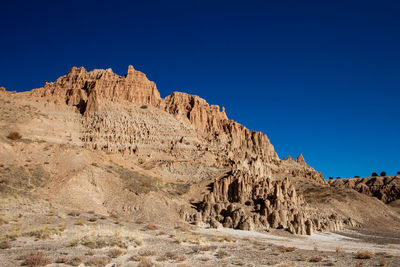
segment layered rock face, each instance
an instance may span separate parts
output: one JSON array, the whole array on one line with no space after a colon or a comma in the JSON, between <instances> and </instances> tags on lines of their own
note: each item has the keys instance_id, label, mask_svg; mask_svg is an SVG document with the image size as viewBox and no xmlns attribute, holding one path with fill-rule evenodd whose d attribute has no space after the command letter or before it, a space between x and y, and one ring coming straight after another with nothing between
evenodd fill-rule
<instances>
[{"instance_id":1,"label":"layered rock face","mask_svg":"<svg viewBox=\"0 0 400 267\"><path fill-rule=\"evenodd\" d=\"M176 92L162 100L154 83L148 80L145 75L129 66L128 73L123 77L115 74L110 70L95 70L88 72L83 68L72 68L68 74L51 83L46 83L44 87L32 91L31 95L45 98L49 102L76 106L82 115L80 140L85 148L123 154L128 158L136 161L144 167L160 177L177 181L198 182L216 177L222 172L231 171L213 183L212 191L208 193L198 208L199 212L184 213L183 217L190 221L203 222L215 227L222 226L241 229L255 229L284 228L295 234L310 234L314 231L337 230L352 222L333 213L318 211L307 206L303 197L298 195L293 185L283 176L299 177L323 184L325 182L322 175L309 166L301 155L296 159L280 160L267 136L260 132L250 131L242 125L227 118L224 108L209 105L205 100L197 96Z\"/></svg>"},{"instance_id":2,"label":"layered rock face","mask_svg":"<svg viewBox=\"0 0 400 267\"><path fill-rule=\"evenodd\" d=\"M32 91L32 95L53 98L55 102L59 103L65 101L66 104L76 106L84 113L99 111L101 104L109 101L114 102L127 101L142 104L158 105L161 99L158 91L154 82L149 81L144 73L134 70L133 66L129 66L127 74L123 77L113 73L111 69L103 70L95 70L88 72L82 67L78 68L74 67L70 70L68 74L59 78L54 82L46 83L44 87Z\"/></svg>"},{"instance_id":3,"label":"layered rock face","mask_svg":"<svg viewBox=\"0 0 400 267\"><path fill-rule=\"evenodd\" d=\"M360 193L375 197L379 199L385 203L389 203L398 199L400 199L400 176L390 176L388 177L377 177L355 178L338 179L329 182L330 186L337 187L348 188L353 189Z\"/></svg>"},{"instance_id":4,"label":"layered rock face","mask_svg":"<svg viewBox=\"0 0 400 267\"><path fill-rule=\"evenodd\" d=\"M315 231L333 231L342 229L344 225L354 226L356 224L349 218L344 218L335 213L323 212L319 211L308 206L303 197L297 194L295 189L288 179L274 181L268 178L261 178L242 171L236 170L228 173L224 176L213 183L210 193L205 196L203 201L198 204L199 213L192 216L192 220L197 223L202 222L206 223L215 228L224 227L247 230L277 228L280 229L286 229L290 232L296 234L311 234Z\"/></svg>"}]
</instances>

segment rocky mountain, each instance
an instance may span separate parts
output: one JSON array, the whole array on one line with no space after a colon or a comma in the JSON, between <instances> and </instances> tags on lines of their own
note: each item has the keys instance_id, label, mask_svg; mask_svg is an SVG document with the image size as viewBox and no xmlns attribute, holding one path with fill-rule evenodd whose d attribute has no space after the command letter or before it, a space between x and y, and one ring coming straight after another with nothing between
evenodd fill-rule
<instances>
[{"instance_id":1,"label":"rocky mountain","mask_svg":"<svg viewBox=\"0 0 400 267\"><path fill-rule=\"evenodd\" d=\"M362 225L379 219L365 216L364 198L353 191L339 189L328 199L332 190L321 174L309 166L301 154L294 160L290 156L281 160L265 133L252 131L240 124L227 118L224 108L209 104L202 98L177 91L162 99L154 82L148 80L145 74L129 66L127 74L123 77L113 73L111 69L86 71L83 67L74 68L54 82L48 82L41 88L22 93L0 92L4 117L0 127L0 132L4 137L0 143L0 159L11 174L22 173L27 180L36 181L40 169L40 182L31 183L30 193L40 198L44 198L65 209L89 209L101 213L173 223L181 219L200 226L225 227L252 230L284 229L295 234L311 234L316 231L329 231ZM0 184L0 189L6 192L19 192L24 189L24 183L9 176L5 176L5 182ZM371 206L376 206L385 216L389 224L398 217L383 205L371 201ZM19 131L25 141L14 141L5 137L12 131ZM352 208L345 208L343 198L354 202ZM41 162L40 166L32 167L26 162Z\"/></svg>"},{"instance_id":2,"label":"rocky mountain","mask_svg":"<svg viewBox=\"0 0 400 267\"><path fill-rule=\"evenodd\" d=\"M328 183L333 187L340 188L347 188L352 189L360 193L370 196L375 197L385 203L389 203L396 200L400 199L400 176L399 175L395 176L375 177L353 178L349 178L333 180Z\"/></svg>"}]
</instances>

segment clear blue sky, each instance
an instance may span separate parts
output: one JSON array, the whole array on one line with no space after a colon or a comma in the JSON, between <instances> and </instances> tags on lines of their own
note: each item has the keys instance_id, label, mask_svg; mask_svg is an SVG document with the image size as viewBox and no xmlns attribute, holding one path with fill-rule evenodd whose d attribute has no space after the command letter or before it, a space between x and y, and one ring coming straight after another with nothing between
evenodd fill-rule
<instances>
[{"instance_id":1,"label":"clear blue sky","mask_svg":"<svg viewBox=\"0 0 400 267\"><path fill-rule=\"evenodd\" d=\"M325 177L333 176L350 177L357 175L363 176L382 171L392 174L400 170L400 1L320 1L122 1L53 1L1 1L0 84L10 90L22 91L43 86L45 80L52 81L64 74L73 66L83 66L88 69L111 67L117 74L124 75L129 64L146 73L151 80L155 81L163 97L174 91L182 91L201 96L211 104L225 106L229 117L251 129L266 132L280 157L302 153L309 164L324 173Z\"/></svg>"}]
</instances>

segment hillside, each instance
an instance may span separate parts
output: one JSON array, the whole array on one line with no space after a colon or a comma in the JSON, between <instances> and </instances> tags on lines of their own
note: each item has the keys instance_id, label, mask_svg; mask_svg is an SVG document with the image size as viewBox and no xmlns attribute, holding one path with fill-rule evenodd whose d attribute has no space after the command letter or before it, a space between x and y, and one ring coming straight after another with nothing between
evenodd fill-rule
<instances>
[{"instance_id":1,"label":"hillside","mask_svg":"<svg viewBox=\"0 0 400 267\"><path fill-rule=\"evenodd\" d=\"M127 74L123 77L113 73L111 69L87 71L82 67L74 68L54 82L46 82L44 87L21 93L0 91L0 193L4 203L1 207L8 218L18 215L10 207L18 208L23 203L30 203L32 210L43 211L51 207L67 214L72 212L113 216L128 221L154 223L169 227L187 223L202 228L230 228L265 232L274 231L283 234L309 235L320 232L365 228L383 232L400 233L400 214L380 201L355 191L353 187L344 186L332 187L324 179L322 174L308 165L302 155L295 160L290 157L280 160L267 136L263 133L249 130L242 125L227 118L224 108L209 104L202 98L184 93L175 92L165 98L161 98L154 82L148 80L144 74L129 66ZM11 223L4 226L3 233L13 228ZM22 221L33 223L29 218L22 215ZM20 136L11 136L11 132L17 132Z\"/></svg>"}]
</instances>

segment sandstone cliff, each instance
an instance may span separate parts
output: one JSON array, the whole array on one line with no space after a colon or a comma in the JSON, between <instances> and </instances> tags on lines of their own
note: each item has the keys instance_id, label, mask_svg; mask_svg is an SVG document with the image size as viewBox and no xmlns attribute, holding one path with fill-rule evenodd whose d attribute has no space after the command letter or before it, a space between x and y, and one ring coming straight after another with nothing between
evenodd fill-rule
<instances>
[{"instance_id":1,"label":"sandstone cliff","mask_svg":"<svg viewBox=\"0 0 400 267\"><path fill-rule=\"evenodd\" d=\"M400 199L400 176L390 176L386 177L375 177L355 178L351 178L339 179L328 182L332 187L341 188L346 188L353 189L360 193L380 199L383 203L389 203L398 199Z\"/></svg>"}]
</instances>

